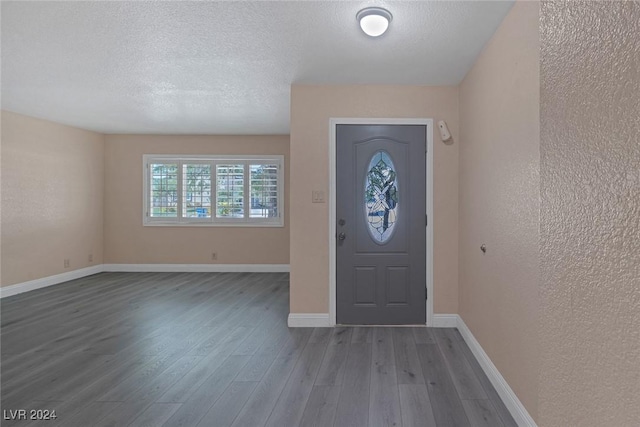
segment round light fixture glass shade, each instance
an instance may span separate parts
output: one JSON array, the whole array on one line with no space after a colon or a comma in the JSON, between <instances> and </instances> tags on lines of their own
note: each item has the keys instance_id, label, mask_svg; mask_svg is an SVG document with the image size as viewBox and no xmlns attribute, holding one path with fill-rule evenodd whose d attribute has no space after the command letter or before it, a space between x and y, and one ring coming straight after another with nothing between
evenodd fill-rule
<instances>
[{"instance_id":1,"label":"round light fixture glass shade","mask_svg":"<svg viewBox=\"0 0 640 427\"><path fill-rule=\"evenodd\" d=\"M368 35L372 37L377 37L385 33L389 26L389 24L392 19L391 13L385 9L376 7L370 7L361 10L357 13L356 18L359 21L361 29Z\"/></svg>"}]
</instances>

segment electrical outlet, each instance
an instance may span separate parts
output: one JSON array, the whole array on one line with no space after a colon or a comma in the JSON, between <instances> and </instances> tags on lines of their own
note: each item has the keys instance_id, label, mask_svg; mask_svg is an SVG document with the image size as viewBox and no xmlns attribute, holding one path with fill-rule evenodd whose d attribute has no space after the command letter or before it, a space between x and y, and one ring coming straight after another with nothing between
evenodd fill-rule
<instances>
[{"instance_id":1,"label":"electrical outlet","mask_svg":"<svg viewBox=\"0 0 640 427\"><path fill-rule=\"evenodd\" d=\"M93 262L93 254L89 254L88 257L88 262L91 263Z\"/></svg>"},{"instance_id":2,"label":"electrical outlet","mask_svg":"<svg viewBox=\"0 0 640 427\"><path fill-rule=\"evenodd\" d=\"M70 266L70 260L68 259L64 259L64 268L69 268Z\"/></svg>"},{"instance_id":3,"label":"electrical outlet","mask_svg":"<svg viewBox=\"0 0 640 427\"><path fill-rule=\"evenodd\" d=\"M213 261L217 261L218 257L217 259L218 255L217 257L217 252L212 252L211 259Z\"/></svg>"}]
</instances>

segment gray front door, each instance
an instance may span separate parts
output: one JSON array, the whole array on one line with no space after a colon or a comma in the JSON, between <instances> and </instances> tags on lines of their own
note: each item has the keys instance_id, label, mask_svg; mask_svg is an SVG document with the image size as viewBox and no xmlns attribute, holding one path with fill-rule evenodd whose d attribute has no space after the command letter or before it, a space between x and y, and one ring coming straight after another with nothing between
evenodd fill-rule
<instances>
[{"instance_id":1,"label":"gray front door","mask_svg":"<svg viewBox=\"0 0 640 427\"><path fill-rule=\"evenodd\" d=\"M336 246L336 319L338 324L426 324L425 288L426 284L426 231L425 227L426 179L426 125L336 125Z\"/></svg>"}]
</instances>

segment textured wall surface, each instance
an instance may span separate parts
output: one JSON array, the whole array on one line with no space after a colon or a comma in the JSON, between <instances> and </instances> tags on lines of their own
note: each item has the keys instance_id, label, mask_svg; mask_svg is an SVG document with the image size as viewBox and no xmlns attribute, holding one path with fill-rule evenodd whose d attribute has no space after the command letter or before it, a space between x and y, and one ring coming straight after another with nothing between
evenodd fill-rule
<instances>
[{"instance_id":1,"label":"textured wall surface","mask_svg":"<svg viewBox=\"0 0 640 427\"><path fill-rule=\"evenodd\" d=\"M103 255L104 136L99 134L9 112L2 111L2 173L2 286L24 282L102 263ZM70 268L64 268L64 259L70 259ZM89 254L93 255L93 261L89 262Z\"/></svg>"},{"instance_id":2,"label":"textured wall surface","mask_svg":"<svg viewBox=\"0 0 640 427\"><path fill-rule=\"evenodd\" d=\"M541 245L542 287L541 364L539 410L539 425L544 427L591 426L636 427L640 425L640 2L543 2L541 9Z\"/></svg>"},{"instance_id":3,"label":"textured wall surface","mask_svg":"<svg viewBox=\"0 0 640 427\"><path fill-rule=\"evenodd\" d=\"M460 315L534 419L537 411L538 356L537 327L539 309L538 292L539 280L539 163L539 4L535 2L518 2L513 7L460 86L460 153L459 234L460 262L459 287ZM483 254L479 248L484 242L489 250Z\"/></svg>"},{"instance_id":4,"label":"textured wall surface","mask_svg":"<svg viewBox=\"0 0 640 427\"><path fill-rule=\"evenodd\" d=\"M291 208L291 313L329 313L329 249L328 245L329 203L311 203L312 190L323 190L329 198L329 118L334 117L432 118L446 120L455 142L458 135L458 87L394 86L316 86L294 85L292 89L291 108L291 197L294 202ZM458 142L446 146L441 141L438 132L434 132L434 313L456 313L458 308L458 223Z\"/></svg>"},{"instance_id":5,"label":"textured wall surface","mask_svg":"<svg viewBox=\"0 0 640 427\"><path fill-rule=\"evenodd\" d=\"M289 136L189 136L107 135L105 146L105 263L149 263L210 264L212 251L218 252L217 264L289 264L289 258ZM159 227L142 225L143 200L142 159L143 154L281 154L285 156L285 227Z\"/></svg>"}]
</instances>

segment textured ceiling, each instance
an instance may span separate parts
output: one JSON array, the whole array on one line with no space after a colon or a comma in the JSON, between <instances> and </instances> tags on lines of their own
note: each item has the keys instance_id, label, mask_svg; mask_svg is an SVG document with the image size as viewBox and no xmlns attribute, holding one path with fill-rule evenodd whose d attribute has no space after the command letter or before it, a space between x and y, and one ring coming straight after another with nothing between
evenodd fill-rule
<instances>
[{"instance_id":1,"label":"textured ceiling","mask_svg":"<svg viewBox=\"0 0 640 427\"><path fill-rule=\"evenodd\" d=\"M454 85L460 82L511 6L513 2L407 1L368 2L334 1L310 2L304 1L158 2L10 2L2 1L2 108L29 115L106 133L265 134L289 133L289 97L291 84L385 84ZM385 6L394 16L388 33L377 39L369 38L359 30L354 14L361 8L370 5Z\"/></svg>"}]
</instances>

